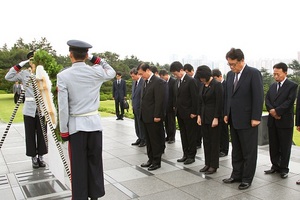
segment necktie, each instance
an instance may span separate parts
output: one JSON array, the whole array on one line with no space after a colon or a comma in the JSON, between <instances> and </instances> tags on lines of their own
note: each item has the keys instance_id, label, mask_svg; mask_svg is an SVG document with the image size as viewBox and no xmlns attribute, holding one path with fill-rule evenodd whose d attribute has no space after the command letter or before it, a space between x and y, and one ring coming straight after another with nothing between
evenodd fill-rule
<instances>
[{"instance_id":1,"label":"necktie","mask_svg":"<svg viewBox=\"0 0 300 200\"><path fill-rule=\"evenodd\" d=\"M135 81L134 92L136 90L137 84L139 82Z\"/></svg>"},{"instance_id":2,"label":"necktie","mask_svg":"<svg viewBox=\"0 0 300 200\"><path fill-rule=\"evenodd\" d=\"M233 85L233 91L237 90L236 89L236 88L238 81L238 73L235 73L235 77Z\"/></svg>"},{"instance_id":3,"label":"necktie","mask_svg":"<svg viewBox=\"0 0 300 200\"><path fill-rule=\"evenodd\" d=\"M181 86L182 80L180 79L178 83L178 88Z\"/></svg>"},{"instance_id":4,"label":"necktie","mask_svg":"<svg viewBox=\"0 0 300 200\"><path fill-rule=\"evenodd\" d=\"M281 82L278 82L277 93L281 87Z\"/></svg>"}]
</instances>

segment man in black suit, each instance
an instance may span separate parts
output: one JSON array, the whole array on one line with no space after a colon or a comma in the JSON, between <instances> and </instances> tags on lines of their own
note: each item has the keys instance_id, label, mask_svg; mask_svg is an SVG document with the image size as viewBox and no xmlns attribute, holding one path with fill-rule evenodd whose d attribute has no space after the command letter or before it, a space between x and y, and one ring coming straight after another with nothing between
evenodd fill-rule
<instances>
[{"instance_id":1,"label":"man in black suit","mask_svg":"<svg viewBox=\"0 0 300 200\"><path fill-rule=\"evenodd\" d=\"M198 92L196 80L192 77L186 74L187 73L183 70L183 66L180 62L176 61L171 64L170 68L170 72L177 78L177 82L175 86L177 88L175 97L176 97L175 107L175 111L177 118L178 123L180 130L181 139L183 151L183 157L177 160L177 162L184 162L184 164L190 164L195 162L195 156L197 152L196 144L197 134L197 110Z\"/></svg>"},{"instance_id":2,"label":"man in black suit","mask_svg":"<svg viewBox=\"0 0 300 200\"><path fill-rule=\"evenodd\" d=\"M117 72L116 75L116 79L113 83L113 98L115 101L115 107L117 119L115 120L123 120L124 112L124 99L126 99L126 83L122 78L122 74L119 72Z\"/></svg>"},{"instance_id":3,"label":"man in black suit","mask_svg":"<svg viewBox=\"0 0 300 200\"><path fill-rule=\"evenodd\" d=\"M201 128L203 127L201 126L197 126L197 138L196 143L197 149L200 148L201 148L202 142L202 137L203 137ZM183 67L183 69L186 73L188 75L194 78L195 78L195 73L194 69L192 65L187 63ZM199 89L202 85L203 87L203 83L200 81L196 79L196 81Z\"/></svg>"},{"instance_id":4,"label":"man in black suit","mask_svg":"<svg viewBox=\"0 0 300 200\"><path fill-rule=\"evenodd\" d=\"M265 102L266 107L269 113L268 120L269 148L270 153L270 157L272 165L271 169L264 171L267 174L271 174L276 172L280 173L281 178L287 178L289 170L288 166L290 158L292 142L293 135L294 117L294 104L296 97L297 89L298 85L295 83L287 79L287 74L288 66L284 63L278 63L273 66L273 74L275 81L270 87L266 95Z\"/></svg>"},{"instance_id":5,"label":"man in black suit","mask_svg":"<svg viewBox=\"0 0 300 200\"><path fill-rule=\"evenodd\" d=\"M241 190L246 189L250 187L255 174L257 158L258 132L258 126L261 120L262 110L264 99L262 77L260 71L245 64L243 52L239 49L232 48L226 55L227 62L230 67L231 71L227 73L226 93L224 115L224 122L229 123L232 143L232 162L233 170L230 178L223 179L223 183L231 183L241 181L241 183L238 188Z\"/></svg>"},{"instance_id":6,"label":"man in black suit","mask_svg":"<svg viewBox=\"0 0 300 200\"><path fill-rule=\"evenodd\" d=\"M161 167L161 156L164 150L165 143L164 140L163 123L165 112L165 93L167 85L164 80L154 75L151 70L149 65L145 63L141 63L137 69L139 74L145 81L144 87L142 91L141 104L141 119L144 125L147 144L147 148L148 162L141 164L141 167L148 167L149 171L157 169Z\"/></svg>"},{"instance_id":7,"label":"man in black suit","mask_svg":"<svg viewBox=\"0 0 300 200\"><path fill-rule=\"evenodd\" d=\"M174 103L174 89L176 80L170 76L166 70L163 69L159 71L159 73L160 77L166 81L168 85L168 99L166 111L165 123L165 127L166 135L167 135L165 139L168 143L169 144L171 144L175 142L176 124L175 116Z\"/></svg>"},{"instance_id":8,"label":"man in black suit","mask_svg":"<svg viewBox=\"0 0 300 200\"><path fill-rule=\"evenodd\" d=\"M132 145L139 145L137 146L142 147L146 146L145 135L144 128L140 118L140 114L141 112L140 110L141 94L144 84L144 81L138 73L137 69L136 68L132 68L130 72L130 75L133 81L132 88L132 105L134 117L135 127L136 134L138 138Z\"/></svg>"},{"instance_id":9,"label":"man in black suit","mask_svg":"<svg viewBox=\"0 0 300 200\"><path fill-rule=\"evenodd\" d=\"M20 97L21 91L21 86L17 80L13 86L14 100L15 105L18 101Z\"/></svg>"},{"instance_id":10,"label":"man in black suit","mask_svg":"<svg viewBox=\"0 0 300 200\"><path fill-rule=\"evenodd\" d=\"M298 93L296 103L296 115L295 124L298 132L299 131L300 133L300 90L298 90ZM300 180L296 181L296 184L299 185L300 185Z\"/></svg>"},{"instance_id":11,"label":"man in black suit","mask_svg":"<svg viewBox=\"0 0 300 200\"><path fill-rule=\"evenodd\" d=\"M226 124L223 120L219 122L221 127L221 133L220 144L220 148L219 157L223 157L228 155L229 147L229 139L228 124ZM219 69L216 69L212 70L212 75L214 79L220 82L221 82L223 89L223 99L225 99L225 96L226 82L223 78L221 71ZM224 106L225 104L223 103L222 111L224 110Z\"/></svg>"}]
</instances>

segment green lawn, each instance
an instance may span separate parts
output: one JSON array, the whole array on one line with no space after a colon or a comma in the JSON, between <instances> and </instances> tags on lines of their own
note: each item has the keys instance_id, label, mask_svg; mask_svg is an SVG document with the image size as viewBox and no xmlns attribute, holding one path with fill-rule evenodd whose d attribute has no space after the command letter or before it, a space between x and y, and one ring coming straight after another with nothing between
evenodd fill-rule
<instances>
[{"instance_id":1,"label":"green lawn","mask_svg":"<svg viewBox=\"0 0 300 200\"><path fill-rule=\"evenodd\" d=\"M7 123L9 122L10 118L15 107L13 96L13 94L0 94L0 120ZM13 122L22 122L23 120L22 110L23 108L23 104L20 104L20 106L18 110L14 120Z\"/></svg>"},{"instance_id":2,"label":"green lawn","mask_svg":"<svg viewBox=\"0 0 300 200\"><path fill-rule=\"evenodd\" d=\"M15 107L15 106L12 94L0 94L0 120L6 123L8 123ZM101 101L100 103L100 107L99 109L101 117L115 116L115 109L114 100L108 100L106 101ZM19 108L15 118L13 122L22 122L23 120L22 110L23 108L23 104L21 104ZM295 127L294 131L293 140L297 146L300 146L300 132L298 132ZM125 111L125 117L132 118L133 118L132 108L130 103L130 108L127 113L127 111Z\"/></svg>"},{"instance_id":3,"label":"green lawn","mask_svg":"<svg viewBox=\"0 0 300 200\"><path fill-rule=\"evenodd\" d=\"M13 110L14 110L15 106L13 98L13 94L0 94L0 120L6 123L8 123L12 114ZM101 107L105 107L107 110L111 110L111 112L100 112L101 117L115 116L114 115L114 101L104 101L100 103L100 109L98 110L101 110ZM20 106L18 109L17 113L13 122L23 122L23 116L22 114L23 104L20 104Z\"/></svg>"}]
</instances>

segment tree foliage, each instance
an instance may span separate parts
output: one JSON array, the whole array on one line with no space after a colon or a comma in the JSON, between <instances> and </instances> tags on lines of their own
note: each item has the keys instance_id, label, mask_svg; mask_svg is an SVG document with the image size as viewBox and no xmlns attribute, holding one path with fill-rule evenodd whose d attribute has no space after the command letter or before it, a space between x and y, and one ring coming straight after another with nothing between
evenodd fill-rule
<instances>
[{"instance_id":1,"label":"tree foliage","mask_svg":"<svg viewBox=\"0 0 300 200\"><path fill-rule=\"evenodd\" d=\"M266 94L269 89L269 87L274 81L273 75L272 74L268 72L266 68L261 68L261 72L263 80L264 95L265 94Z\"/></svg>"},{"instance_id":2,"label":"tree foliage","mask_svg":"<svg viewBox=\"0 0 300 200\"><path fill-rule=\"evenodd\" d=\"M42 65L47 72L51 80L55 79L56 81L56 76L63 68L63 66L57 63L57 62L53 56L51 54L44 50L37 50L34 55L34 59L33 61L36 66L41 65Z\"/></svg>"},{"instance_id":3,"label":"tree foliage","mask_svg":"<svg viewBox=\"0 0 300 200\"><path fill-rule=\"evenodd\" d=\"M292 63L288 64L289 68L292 69L293 72L290 76L289 74L290 79L297 83L300 83L300 65L298 61L297 60L293 60Z\"/></svg>"}]
</instances>

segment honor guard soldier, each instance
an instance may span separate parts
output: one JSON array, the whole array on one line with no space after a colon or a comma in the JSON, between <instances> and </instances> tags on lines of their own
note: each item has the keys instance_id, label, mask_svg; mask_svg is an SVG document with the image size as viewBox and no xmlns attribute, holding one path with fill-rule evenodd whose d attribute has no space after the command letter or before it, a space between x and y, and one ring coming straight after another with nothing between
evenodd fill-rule
<instances>
[{"instance_id":1,"label":"honor guard soldier","mask_svg":"<svg viewBox=\"0 0 300 200\"><path fill-rule=\"evenodd\" d=\"M104 59L88 54L88 50L93 46L85 42L77 40L70 40L66 43L69 45L69 56L72 63L72 66L64 70L57 75L58 98L60 131L63 140L69 140L69 153L71 166L72 180L72 200L87 199L96 199L105 195L104 186L102 154L102 131L103 129L98 111L100 99L99 89L103 83L115 77L116 72ZM94 65L90 66L85 63L85 59L89 59Z\"/></svg>"},{"instance_id":2,"label":"honor guard soldier","mask_svg":"<svg viewBox=\"0 0 300 200\"><path fill-rule=\"evenodd\" d=\"M35 168L44 167L46 166L43 160L43 155L47 154L48 152L45 141L42 131L40 120L38 113L34 95L33 88L31 83L26 84L33 72L34 74L36 67L33 61L34 51L27 53L27 59L12 67L10 69L4 78L9 81L18 81L24 83L25 96L25 100L23 110L23 114L25 131L26 151L26 155L32 157L32 167ZM24 70L21 70L27 63L32 67ZM46 127L44 123L43 126Z\"/></svg>"}]
</instances>

